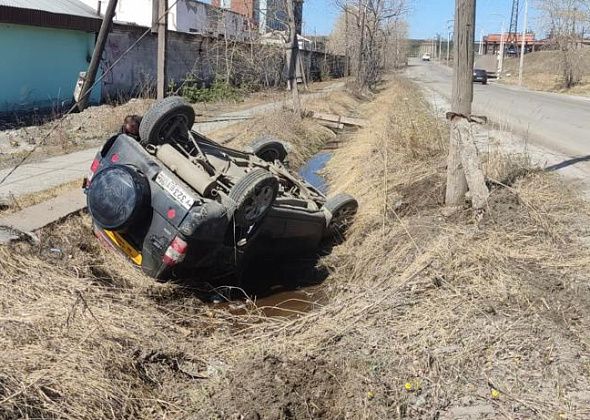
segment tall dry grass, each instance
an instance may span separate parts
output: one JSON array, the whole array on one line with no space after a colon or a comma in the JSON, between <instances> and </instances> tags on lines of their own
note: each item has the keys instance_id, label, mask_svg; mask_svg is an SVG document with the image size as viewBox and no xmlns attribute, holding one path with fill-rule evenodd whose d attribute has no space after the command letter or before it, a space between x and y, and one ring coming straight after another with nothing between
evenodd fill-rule
<instances>
[{"instance_id":1,"label":"tall dry grass","mask_svg":"<svg viewBox=\"0 0 590 420\"><path fill-rule=\"evenodd\" d=\"M575 74L579 74L581 82L569 89L564 88L563 63L563 52L559 51L539 51L525 55L523 74L523 83L526 87L534 90L556 92L587 96L590 92L590 52L585 47L569 52L576 58L572 60ZM505 76L502 82L510 84L517 84L519 71L519 58L511 58L505 60L504 69Z\"/></svg>"},{"instance_id":2,"label":"tall dry grass","mask_svg":"<svg viewBox=\"0 0 590 420\"><path fill-rule=\"evenodd\" d=\"M334 190L345 190L357 196L362 207L345 243L322 261L331 273L322 286L330 298L315 311L292 318L263 318L255 309L237 317L226 309L204 305L191 292L174 285L157 285L99 247L89 235L89 219L71 220L44 233L39 247L0 248L0 351L0 418L349 418L457 418L460 409L474 413L474 418L519 418L587 418L590 365L587 292L590 256L582 240L588 236L588 207L555 177L533 170L511 177L515 164L491 165L493 176L511 183L493 187L487 218L477 226L468 209L448 219L441 215L445 168L446 126L434 119L413 84L393 79L373 102L359 105L359 113L370 119L370 125L353 135L343 148L335 152L327 170Z\"/></svg>"}]
</instances>

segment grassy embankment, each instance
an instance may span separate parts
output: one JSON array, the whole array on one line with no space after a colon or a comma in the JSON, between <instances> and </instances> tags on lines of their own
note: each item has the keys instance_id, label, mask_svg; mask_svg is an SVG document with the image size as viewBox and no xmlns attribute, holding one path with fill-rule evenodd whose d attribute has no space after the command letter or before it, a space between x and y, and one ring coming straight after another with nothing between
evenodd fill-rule
<instances>
[{"instance_id":1,"label":"grassy embankment","mask_svg":"<svg viewBox=\"0 0 590 420\"><path fill-rule=\"evenodd\" d=\"M468 208L451 218L442 217L447 130L444 123L434 120L415 86L403 80L392 80L373 102L358 104L355 109L370 120L370 125L351 136L351 141L335 153L327 171L334 191L345 190L358 197L362 208L346 242L323 261L331 273L323 285L330 298L320 309L290 319L265 318L251 301L246 315L234 316L226 309L204 305L191 293L173 285L159 285L132 270L121 259L101 249L91 237L87 218L74 219L45 233L40 247L0 248L0 301L3 309L0 342L0 417L139 418L430 418L456 415L455 406L494 418L582 418L590 416L588 405L581 402L590 388L588 276L590 257L581 237L588 234L588 206L554 176L532 170L514 180L513 173L522 170L498 152L485 158L487 175L506 185L493 187L487 217L477 226Z\"/></svg>"},{"instance_id":2,"label":"grassy embankment","mask_svg":"<svg viewBox=\"0 0 590 420\"><path fill-rule=\"evenodd\" d=\"M542 51L526 54L524 62L523 83L527 88L535 90L573 94L576 95L590 95L590 49L584 48L579 50L578 58L575 60L576 66L580 68L581 79L580 83L569 89L565 89L563 83L562 59L560 51ZM519 58L510 58L505 60L504 67L504 75L503 82L509 84L518 84Z\"/></svg>"}]
</instances>

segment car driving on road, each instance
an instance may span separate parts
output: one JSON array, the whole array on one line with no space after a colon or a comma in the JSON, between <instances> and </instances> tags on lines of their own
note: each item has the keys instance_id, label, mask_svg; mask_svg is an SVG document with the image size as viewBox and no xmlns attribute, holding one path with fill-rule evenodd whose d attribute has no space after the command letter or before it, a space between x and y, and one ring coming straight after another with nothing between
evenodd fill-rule
<instances>
[{"instance_id":1,"label":"car driving on road","mask_svg":"<svg viewBox=\"0 0 590 420\"><path fill-rule=\"evenodd\" d=\"M479 82L485 85L488 81L487 71L482 69L474 69L473 72L473 82Z\"/></svg>"},{"instance_id":2,"label":"car driving on road","mask_svg":"<svg viewBox=\"0 0 590 420\"><path fill-rule=\"evenodd\" d=\"M317 251L326 240L341 237L357 210L358 204L353 197L343 194L328 198L311 185L291 173L283 163L287 155L286 147L276 140L264 138L253 143L247 152L232 149L220 145L191 129L195 119L194 109L180 97L170 97L156 103L141 120L138 139L124 133L114 136L107 141L93 162L85 186L89 211L93 221L95 234L104 243L122 252L149 275L162 280L174 277L197 277L200 270L232 267L238 270L244 263L262 256L290 257Z\"/></svg>"},{"instance_id":3,"label":"car driving on road","mask_svg":"<svg viewBox=\"0 0 590 420\"><path fill-rule=\"evenodd\" d=\"M430 61L431 59L431 55L429 53L425 53L422 57L422 61Z\"/></svg>"}]
</instances>

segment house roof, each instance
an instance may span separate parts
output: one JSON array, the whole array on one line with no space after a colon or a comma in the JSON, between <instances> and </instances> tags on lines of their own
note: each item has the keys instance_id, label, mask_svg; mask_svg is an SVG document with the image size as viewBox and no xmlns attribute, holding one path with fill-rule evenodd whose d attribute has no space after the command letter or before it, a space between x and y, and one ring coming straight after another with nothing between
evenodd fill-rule
<instances>
[{"instance_id":1,"label":"house roof","mask_svg":"<svg viewBox=\"0 0 590 420\"><path fill-rule=\"evenodd\" d=\"M0 0L0 22L35 26L50 27L79 30L90 32L96 32L100 27L102 18L90 7L78 0Z\"/></svg>"},{"instance_id":2,"label":"house roof","mask_svg":"<svg viewBox=\"0 0 590 420\"><path fill-rule=\"evenodd\" d=\"M16 8L34 10L57 14L72 15L90 18L100 18L94 9L78 0L0 0L0 6L6 6Z\"/></svg>"}]
</instances>

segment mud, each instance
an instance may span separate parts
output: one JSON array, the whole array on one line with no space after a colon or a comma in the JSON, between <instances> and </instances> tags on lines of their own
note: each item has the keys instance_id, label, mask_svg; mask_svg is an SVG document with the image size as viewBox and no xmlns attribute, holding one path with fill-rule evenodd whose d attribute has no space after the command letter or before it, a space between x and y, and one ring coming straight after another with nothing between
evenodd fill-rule
<instances>
[{"instance_id":1,"label":"mud","mask_svg":"<svg viewBox=\"0 0 590 420\"><path fill-rule=\"evenodd\" d=\"M249 362L238 367L224 382L215 394L217 413L221 418L237 418L254 420L261 419L344 418L341 409L334 405L341 388L336 377L341 375L341 366L309 355L301 360L295 360L272 354L264 354ZM243 377L249 377L248 383L244 382Z\"/></svg>"}]
</instances>

